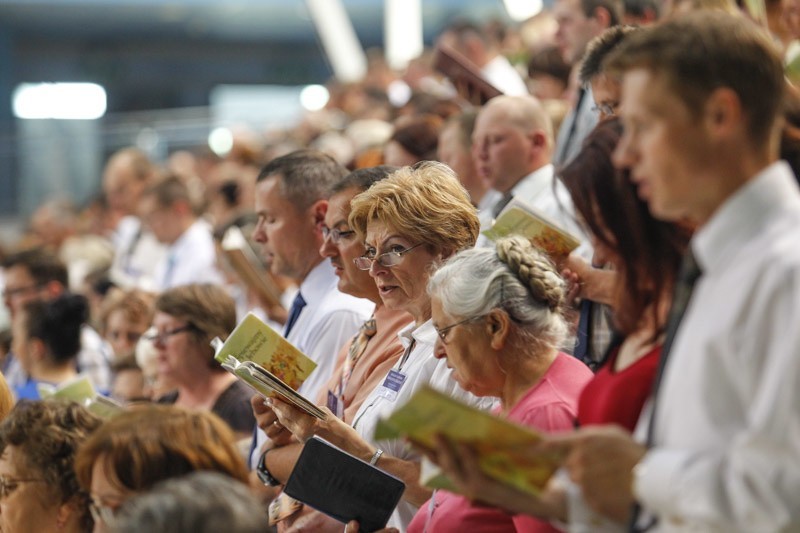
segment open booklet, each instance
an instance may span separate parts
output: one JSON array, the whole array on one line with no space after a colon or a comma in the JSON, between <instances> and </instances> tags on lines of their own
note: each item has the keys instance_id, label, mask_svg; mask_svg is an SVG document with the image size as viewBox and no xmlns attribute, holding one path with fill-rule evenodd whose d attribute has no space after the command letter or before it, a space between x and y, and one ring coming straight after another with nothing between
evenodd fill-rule
<instances>
[{"instance_id":1,"label":"open booklet","mask_svg":"<svg viewBox=\"0 0 800 533\"><path fill-rule=\"evenodd\" d=\"M471 445L478 455L480 467L487 476L527 493L538 495L564 460L562 454L555 452L543 452L534 448L546 437L532 429L468 406L430 387L423 387L409 401L391 414L388 418L379 421L375 433L375 440L405 438L423 448L432 449L436 447L435 437L438 433L453 441ZM422 483L431 488L442 488L456 492L457 488L437 469L425 464L422 474Z\"/></svg>"},{"instance_id":2,"label":"open booklet","mask_svg":"<svg viewBox=\"0 0 800 533\"><path fill-rule=\"evenodd\" d=\"M221 243L221 247L225 258L245 285L257 293L263 301L272 306L282 306L281 297L281 291L272 280L270 273L266 270L258 258L239 227L232 226L226 230Z\"/></svg>"},{"instance_id":3,"label":"open booklet","mask_svg":"<svg viewBox=\"0 0 800 533\"><path fill-rule=\"evenodd\" d=\"M58 386L44 383L37 384L37 389L41 398L45 400L49 398L74 401L84 406L91 412L103 418L110 418L122 412L125 408L120 404L96 392L89 377L85 375L80 375Z\"/></svg>"},{"instance_id":4,"label":"open booklet","mask_svg":"<svg viewBox=\"0 0 800 533\"><path fill-rule=\"evenodd\" d=\"M216 359L226 369L259 393L266 397L276 397L316 417L324 420L326 414L311 402L296 392L317 365L278 333L253 314L249 313L232 332L224 343L218 337L212 340Z\"/></svg>"},{"instance_id":5,"label":"open booklet","mask_svg":"<svg viewBox=\"0 0 800 533\"><path fill-rule=\"evenodd\" d=\"M546 253L557 263L564 259L580 245L580 240L561 227L546 215L515 196L497 216L491 228L483 231L484 235L493 241L511 235L520 235L528 239L538 248Z\"/></svg>"}]
</instances>

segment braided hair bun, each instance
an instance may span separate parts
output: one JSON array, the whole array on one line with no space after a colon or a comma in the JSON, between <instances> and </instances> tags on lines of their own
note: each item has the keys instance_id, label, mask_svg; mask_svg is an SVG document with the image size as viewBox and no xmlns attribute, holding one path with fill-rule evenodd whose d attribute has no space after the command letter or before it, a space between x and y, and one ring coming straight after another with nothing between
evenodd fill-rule
<instances>
[{"instance_id":1,"label":"braided hair bun","mask_svg":"<svg viewBox=\"0 0 800 533\"><path fill-rule=\"evenodd\" d=\"M525 238L518 236L510 236L497 241L496 248L498 257L517 277L529 290L534 300L546 306L552 311L557 311L563 303L565 296L565 284L546 254L541 251Z\"/></svg>"}]
</instances>

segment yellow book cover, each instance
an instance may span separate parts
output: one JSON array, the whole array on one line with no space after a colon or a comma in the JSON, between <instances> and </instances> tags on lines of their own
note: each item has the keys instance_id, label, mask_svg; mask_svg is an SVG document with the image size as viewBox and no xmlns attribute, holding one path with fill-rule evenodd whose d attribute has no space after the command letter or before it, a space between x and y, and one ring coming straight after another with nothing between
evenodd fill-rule
<instances>
[{"instance_id":1,"label":"yellow book cover","mask_svg":"<svg viewBox=\"0 0 800 533\"><path fill-rule=\"evenodd\" d=\"M50 398L69 401L73 401L82 405L95 414L105 418L109 418L123 411L124 407L113 400L98 394L94 388L89 377L85 375L80 375L75 378L64 383L58 386L42 383L37 384L37 389L41 398L46 399Z\"/></svg>"},{"instance_id":2,"label":"yellow book cover","mask_svg":"<svg viewBox=\"0 0 800 533\"><path fill-rule=\"evenodd\" d=\"M559 226L553 221L518 199L514 197L498 216L491 227L482 233L492 241L511 235L520 235L530 240L535 246L549 255L554 261L559 262L565 258L580 245L580 240Z\"/></svg>"},{"instance_id":3,"label":"yellow book cover","mask_svg":"<svg viewBox=\"0 0 800 533\"><path fill-rule=\"evenodd\" d=\"M469 444L477 451L481 468L487 476L531 494L538 495L553 474L560 466L563 458L560 453L533 452L533 447L545 437L532 429L465 405L429 387L421 388L406 404L376 425L375 440L404 438L424 448L435 448L435 435L440 434L453 441ZM433 469L428 469L422 481L432 488L455 489L445 478Z\"/></svg>"},{"instance_id":4,"label":"yellow book cover","mask_svg":"<svg viewBox=\"0 0 800 533\"><path fill-rule=\"evenodd\" d=\"M217 346L215 357L220 363L226 363L230 355L239 363L251 361L259 365L292 389L297 390L316 367L316 363L309 358L285 339L282 335L274 330L251 312L240 322L221 346Z\"/></svg>"}]
</instances>

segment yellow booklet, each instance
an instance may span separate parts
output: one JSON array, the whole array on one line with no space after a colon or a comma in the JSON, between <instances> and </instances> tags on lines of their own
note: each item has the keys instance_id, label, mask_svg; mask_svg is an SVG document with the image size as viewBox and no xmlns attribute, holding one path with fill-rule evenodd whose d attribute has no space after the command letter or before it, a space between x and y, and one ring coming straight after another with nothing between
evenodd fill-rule
<instances>
[{"instance_id":1,"label":"yellow booklet","mask_svg":"<svg viewBox=\"0 0 800 533\"><path fill-rule=\"evenodd\" d=\"M523 426L466 405L429 387L423 387L406 404L398 409L387 418L379 421L375 433L375 440L404 438L424 448L432 448L436 446L434 438L438 433L453 441L469 444L477 451L481 468L487 476L531 494L538 495L562 462L563 455L555 452L549 453L533 450L534 446L546 437L531 428ZM422 482L431 488L456 489L437 469L426 468L422 474Z\"/></svg>"},{"instance_id":2,"label":"yellow booklet","mask_svg":"<svg viewBox=\"0 0 800 533\"><path fill-rule=\"evenodd\" d=\"M89 377L85 375L80 375L58 386L44 383L37 384L37 389L41 398L46 399L50 398L77 402L93 413L104 418L110 418L123 411L124 407L113 400L97 393L93 386Z\"/></svg>"},{"instance_id":3,"label":"yellow booklet","mask_svg":"<svg viewBox=\"0 0 800 533\"><path fill-rule=\"evenodd\" d=\"M212 342L216 359L227 370L243 381L256 391L266 397L276 396L318 418L325 418L325 413L296 391L318 365L252 313L248 314L232 332L224 343L216 337Z\"/></svg>"},{"instance_id":4,"label":"yellow booklet","mask_svg":"<svg viewBox=\"0 0 800 533\"><path fill-rule=\"evenodd\" d=\"M492 241L511 235L520 235L530 240L535 246L549 255L554 261L559 262L565 258L580 245L580 240L561 227L547 216L521 200L515 197L508 204L499 214L491 227L482 233Z\"/></svg>"}]
</instances>

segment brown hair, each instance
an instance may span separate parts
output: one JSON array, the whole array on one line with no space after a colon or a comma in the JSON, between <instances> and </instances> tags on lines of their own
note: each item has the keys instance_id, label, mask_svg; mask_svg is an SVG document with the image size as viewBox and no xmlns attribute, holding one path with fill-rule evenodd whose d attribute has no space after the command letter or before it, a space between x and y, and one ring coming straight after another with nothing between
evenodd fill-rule
<instances>
[{"instance_id":1,"label":"brown hair","mask_svg":"<svg viewBox=\"0 0 800 533\"><path fill-rule=\"evenodd\" d=\"M160 481L200 470L214 471L222 473L243 482L247 483L247 469L236 446L233 431L215 414L202 411L191 411L170 405L143 405L134 407L106 422L80 447L75 462L75 469L79 483L86 491L91 485L93 467L98 460L102 460L109 475L109 481L124 492L137 492L147 490Z\"/></svg>"},{"instance_id":2,"label":"brown hair","mask_svg":"<svg viewBox=\"0 0 800 533\"><path fill-rule=\"evenodd\" d=\"M401 145L407 152L415 157L420 161L431 160L435 160L438 143L438 138L443 122L442 118L438 116L430 114L425 114L407 120L398 125L391 137L389 141L394 141Z\"/></svg>"},{"instance_id":3,"label":"brown hair","mask_svg":"<svg viewBox=\"0 0 800 533\"><path fill-rule=\"evenodd\" d=\"M480 225L475 207L471 204L468 194L450 168L441 163L428 161L409 167L402 167L383 180L375 184L366 191L354 197L351 202L350 227L355 230L361 239L365 238L368 221L378 220L395 229L405 237L418 242L426 243L431 249L447 255L475 245Z\"/></svg>"},{"instance_id":4,"label":"brown hair","mask_svg":"<svg viewBox=\"0 0 800 533\"><path fill-rule=\"evenodd\" d=\"M31 476L43 478L56 504L60 505L74 499L77 504L76 509L81 514L80 519L85 531L91 530L93 523L88 509L89 499L87 492L81 490L73 467L77 449L86 438L101 426L102 420L78 404L53 401L34 401L22 400L11 412L0 426L0 453L9 446L13 446L19 451L26 469L38 471Z\"/></svg>"},{"instance_id":5,"label":"brown hair","mask_svg":"<svg viewBox=\"0 0 800 533\"><path fill-rule=\"evenodd\" d=\"M107 322L111 314L115 311L122 311L125 316L125 320L130 323L137 323L141 322L149 326L152 321L154 309L154 300L155 298L153 294L139 289L131 289L127 290L113 290L105 299L102 304L100 311L100 324L102 329L101 333L105 335L107 328Z\"/></svg>"},{"instance_id":6,"label":"brown hair","mask_svg":"<svg viewBox=\"0 0 800 533\"><path fill-rule=\"evenodd\" d=\"M655 314L656 336L665 325L658 317L656 305L671 288L682 256L689 239L688 233L674 224L657 220L651 215L645 202L639 199L635 186L630 180L627 171L617 170L612 164L611 155L622 134L620 119L613 118L600 123L584 142L582 149L561 172L560 178L571 194L575 208L594 237L613 251L619 258L619 268L622 281L616 291L615 322L622 333L629 333L636 330L646 310L652 309Z\"/></svg>"},{"instance_id":7,"label":"brown hair","mask_svg":"<svg viewBox=\"0 0 800 533\"><path fill-rule=\"evenodd\" d=\"M775 44L765 31L744 17L713 11L702 11L677 18L629 35L607 60L606 68L623 72L641 67L660 77L695 116L699 116L707 99L714 90L725 87L736 93L747 121L750 140L759 148L765 146L775 133L779 116L783 108L785 90L783 64Z\"/></svg>"},{"instance_id":8,"label":"brown hair","mask_svg":"<svg viewBox=\"0 0 800 533\"><path fill-rule=\"evenodd\" d=\"M213 358L214 352L210 345L212 338L218 337L224 340L236 325L236 312L234 299L221 287L213 284L188 284L165 291L157 299L155 303L156 310L186 321L192 326L190 333L200 348L208 353L209 363L212 369L223 370Z\"/></svg>"}]
</instances>

